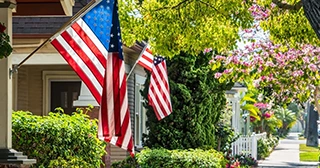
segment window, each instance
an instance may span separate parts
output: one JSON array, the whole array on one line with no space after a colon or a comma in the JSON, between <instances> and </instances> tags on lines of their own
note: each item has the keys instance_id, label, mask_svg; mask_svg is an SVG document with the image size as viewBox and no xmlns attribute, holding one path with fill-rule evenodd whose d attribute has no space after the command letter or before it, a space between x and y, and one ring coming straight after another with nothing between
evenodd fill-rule
<instances>
[{"instance_id":1,"label":"window","mask_svg":"<svg viewBox=\"0 0 320 168\"><path fill-rule=\"evenodd\" d=\"M143 147L143 139L142 135L146 133L147 133L146 126L147 117L146 114L146 110L143 106L144 100L140 93L140 90L144 89L144 83L146 78L138 75L135 75L135 125L134 138L134 142L136 147L141 148Z\"/></svg>"}]
</instances>

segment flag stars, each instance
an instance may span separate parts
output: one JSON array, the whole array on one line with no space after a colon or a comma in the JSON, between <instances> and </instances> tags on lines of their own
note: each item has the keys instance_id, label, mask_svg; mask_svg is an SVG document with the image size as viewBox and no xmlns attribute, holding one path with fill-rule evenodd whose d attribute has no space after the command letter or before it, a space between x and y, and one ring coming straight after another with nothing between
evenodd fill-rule
<instances>
[{"instance_id":1,"label":"flag stars","mask_svg":"<svg viewBox=\"0 0 320 168\"><path fill-rule=\"evenodd\" d=\"M94 20L97 20L97 17L94 17Z\"/></svg>"},{"instance_id":2,"label":"flag stars","mask_svg":"<svg viewBox=\"0 0 320 168\"><path fill-rule=\"evenodd\" d=\"M95 23L92 25L95 27L97 27L97 24Z\"/></svg>"},{"instance_id":3,"label":"flag stars","mask_svg":"<svg viewBox=\"0 0 320 168\"><path fill-rule=\"evenodd\" d=\"M98 11L94 10L94 14L97 14L97 12Z\"/></svg>"},{"instance_id":4,"label":"flag stars","mask_svg":"<svg viewBox=\"0 0 320 168\"><path fill-rule=\"evenodd\" d=\"M103 9L105 7L102 5L100 5L100 8Z\"/></svg>"},{"instance_id":5,"label":"flag stars","mask_svg":"<svg viewBox=\"0 0 320 168\"><path fill-rule=\"evenodd\" d=\"M112 47L110 48L114 48L114 45L113 44L109 45Z\"/></svg>"},{"instance_id":6,"label":"flag stars","mask_svg":"<svg viewBox=\"0 0 320 168\"><path fill-rule=\"evenodd\" d=\"M112 34L110 34L111 38L113 38L115 36Z\"/></svg>"}]
</instances>

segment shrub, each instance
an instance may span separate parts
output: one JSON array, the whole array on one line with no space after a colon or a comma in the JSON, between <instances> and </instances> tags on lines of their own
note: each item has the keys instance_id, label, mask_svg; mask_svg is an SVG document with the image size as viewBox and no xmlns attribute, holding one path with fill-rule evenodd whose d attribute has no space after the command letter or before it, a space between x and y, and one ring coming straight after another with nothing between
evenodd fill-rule
<instances>
[{"instance_id":1,"label":"shrub","mask_svg":"<svg viewBox=\"0 0 320 168\"><path fill-rule=\"evenodd\" d=\"M147 110L147 115L148 119L146 126L150 133L144 137L144 145L153 148L157 148L162 147L168 149L181 149L198 148L204 146L208 146L212 148L216 147L215 133L215 129L214 125L218 122L220 116L226 104L225 91L231 88L233 84L225 84L219 83L218 79L214 79L214 73L208 63L212 57L212 53L208 53L205 55L201 54L197 56L183 53L167 61L168 76L170 84L171 99L173 111L171 115L159 121L157 119L152 108L148 104L147 96L149 83L149 77L146 81L145 88L142 95L146 100L145 106Z\"/></svg>"},{"instance_id":2,"label":"shrub","mask_svg":"<svg viewBox=\"0 0 320 168\"><path fill-rule=\"evenodd\" d=\"M115 168L138 168L140 167L138 163L136 158L138 157L132 157L130 156L125 159L124 160L112 163L112 166L110 167Z\"/></svg>"},{"instance_id":3,"label":"shrub","mask_svg":"<svg viewBox=\"0 0 320 168\"><path fill-rule=\"evenodd\" d=\"M271 135L266 139L259 139L258 142L258 159L264 159L269 156L272 151L276 146L278 143L278 138L274 136L271 136Z\"/></svg>"},{"instance_id":4,"label":"shrub","mask_svg":"<svg viewBox=\"0 0 320 168\"><path fill-rule=\"evenodd\" d=\"M79 165L81 167L99 167L102 163L101 157L105 154L105 143L101 141L97 138L97 120L90 120L88 116L80 109L78 113L73 113L73 115L69 115L58 113L49 113L49 116L36 116L29 112L18 111L13 113L12 118L12 137L13 147L19 151L24 152L28 157L37 159L37 164L33 165L33 167L70 167Z\"/></svg>"},{"instance_id":5,"label":"shrub","mask_svg":"<svg viewBox=\"0 0 320 168\"><path fill-rule=\"evenodd\" d=\"M137 154L137 160L141 167L142 168L157 168L161 167L168 168L199 168L203 167L208 168L218 168L225 167L226 163L227 163L222 154L212 149L210 150L193 149L185 150L177 150L157 149L144 149L141 153Z\"/></svg>"}]
</instances>

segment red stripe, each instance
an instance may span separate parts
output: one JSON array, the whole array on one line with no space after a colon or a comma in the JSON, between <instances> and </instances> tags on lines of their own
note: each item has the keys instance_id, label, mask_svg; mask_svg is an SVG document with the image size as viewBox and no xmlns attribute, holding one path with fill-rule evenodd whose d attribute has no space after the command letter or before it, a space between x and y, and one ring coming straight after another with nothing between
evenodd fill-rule
<instances>
[{"instance_id":1,"label":"red stripe","mask_svg":"<svg viewBox=\"0 0 320 168\"><path fill-rule=\"evenodd\" d=\"M124 60L120 59L118 53L112 53L113 61L113 80L114 104L114 115L115 131L115 135L117 136L121 136L123 132L121 130L121 113L120 115L121 107L122 104L121 104L120 87L120 68L123 61Z\"/></svg>"},{"instance_id":2,"label":"red stripe","mask_svg":"<svg viewBox=\"0 0 320 168\"><path fill-rule=\"evenodd\" d=\"M74 50L87 66L91 71L97 80L100 84L102 87L104 82L103 81L104 77L101 74L97 68L94 64L86 54L81 48L74 40L70 35L69 33L65 31L66 32L61 33L61 35L70 46Z\"/></svg>"},{"instance_id":3,"label":"red stripe","mask_svg":"<svg viewBox=\"0 0 320 168\"><path fill-rule=\"evenodd\" d=\"M151 58L148 56L143 54L142 57L142 58L151 63L153 63L153 58Z\"/></svg>"},{"instance_id":4,"label":"red stripe","mask_svg":"<svg viewBox=\"0 0 320 168\"><path fill-rule=\"evenodd\" d=\"M74 30L81 38L87 45L87 46L91 46L89 47L91 50L95 55L98 59L104 68L105 66L106 68L106 63L107 59L101 52L97 47L95 44L83 30L78 24L76 21L72 26L72 27Z\"/></svg>"},{"instance_id":5,"label":"red stripe","mask_svg":"<svg viewBox=\"0 0 320 168\"><path fill-rule=\"evenodd\" d=\"M127 108L124 119L122 124L121 131L122 132L123 132L122 136L119 136L117 140L116 145L121 147L123 143L123 141L127 133L128 125L130 118L130 113L128 108ZM131 131L130 128L129 131Z\"/></svg>"},{"instance_id":6,"label":"red stripe","mask_svg":"<svg viewBox=\"0 0 320 168\"><path fill-rule=\"evenodd\" d=\"M158 120L161 120L161 117L158 111L157 110L152 97L148 94L149 105L153 107L153 109Z\"/></svg>"},{"instance_id":7,"label":"red stripe","mask_svg":"<svg viewBox=\"0 0 320 168\"><path fill-rule=\"evenodd\" d=\"M101 95L98 91L94 85L88 77L79 66L78 63L75 62L70 55L59 42L55 39L51 42L51 43L64 58L72 68L78 75L83 82L84 82L91 92L94 97L98 103L99 105L101 102Z\"/></svg>"},{"instance_id":8,"label":"red stripe","mask_svg":"<svg viewBox=\"0 0 320 168\"><path fill-rule=\"evenodd\" d=\"M164 106L161 101L159 97L163 97L164 100L166 105L167 105L167 101L163 92L161 88L157 86L153 86L152 84L151 88L150 88L153 93L155 98L154 99L150 99L154 102L158 102L159 108L160 106L161 111L164 116L168 116L168 114L165 109ZM160 115L160 111L158 111L155 107L154 109L158 114L159 112L159 117ZM160 91L160 95L158 94L157 94L155 90L159 90Z\"/></svg>"},{"instance_id":9,"label":"red stripe","mask_svg":"<svg viewBox=\"0 0 320 168\"><path fill-rule=\"evenodd\" d=\"M147 47L145 51L151 54L152 54L152 51L148 48Z\"/></svg>"},{"instance_id":10,"label":"red stripe","mask_svg":"<svg viewBox=\"0 0 320 168\"><path fill-rule=\"evenodd\" d=\"M151 72L152 71L152 67L151 67L148 65L147 65L144 63L140 61L138 63L143 67L147 69L147 70Z\"/></svg>"},{"instance_id":11,"label":"red stripe","mask_svg":"<svg viewBox=\"0 0 320 168\"><path fill-rule=\"evenodd\" d=\"M98 122L101 122L103 135L104 137L108 137L109 135L109 124L108 111L107 100L106 91L107 93L106 87L103 87L102 100L101 100L102 102L100 106L101 117L101 121ZM104 86L106 86L106 80L104 80ZM106 77L106 74L105 75Z\"/></svg>"}]
</instances>

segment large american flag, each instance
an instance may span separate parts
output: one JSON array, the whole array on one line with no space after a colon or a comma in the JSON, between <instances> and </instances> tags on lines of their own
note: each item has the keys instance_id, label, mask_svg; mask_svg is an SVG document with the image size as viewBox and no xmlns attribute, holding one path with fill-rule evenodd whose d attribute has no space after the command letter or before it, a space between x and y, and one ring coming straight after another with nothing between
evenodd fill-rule
<instances>
[{"instance_id":1,"label":"large american flag","mask_svg":"<svg viewBox=\"0 0 320 168\"><path fill-rule=\"evenodd\" d=\"M123 57L117 1L115 0L98 0L88 11L58 35L51 39L51 43L65 59L68 63L79 76L89 89L100 106L99 121L99 129L98 134L99 138L118 146L128 151L133 155L134 151L130 118L130 114L128 106L128 101L125 68Z\"/></svg>"},{"instance_id":2,"label":"large american flag","mask_svg":"<svg viewBox=\"0 0 320 168\"><path fill-rule=\"evenodd\" d=\"M152 69L149 88L148 95L149 105L151 105L152 106L158 120L162 119L172 113L172 109L170 95L169 83L168 79L166 63L164 58L160 56L157 56L159 57L154 58L153 64L154 64Z\"/></svg>"}]
</instances>

